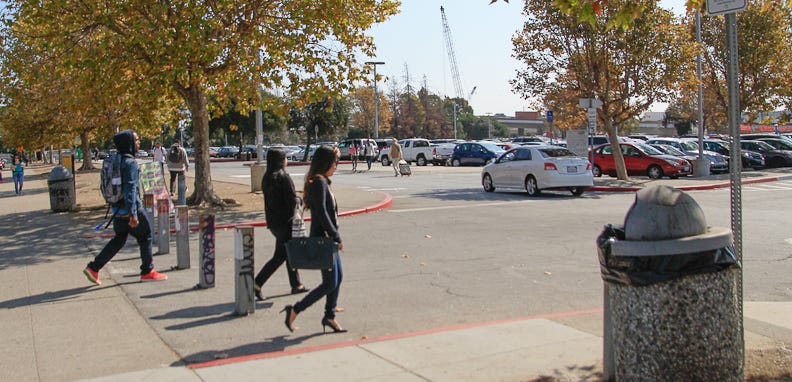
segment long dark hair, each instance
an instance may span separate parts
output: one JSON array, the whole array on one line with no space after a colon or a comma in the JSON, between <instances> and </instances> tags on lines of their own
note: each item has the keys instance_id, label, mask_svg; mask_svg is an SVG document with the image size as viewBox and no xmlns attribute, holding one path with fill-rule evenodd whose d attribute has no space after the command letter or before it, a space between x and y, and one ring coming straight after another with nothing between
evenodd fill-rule
<instances>
[{"instance_id":1,"label":"long dark hair","mask_svg":"<svg viewBox=\"0 0 792 382\"><path fill-rule=\"evenodd\" d=\"M310 186L314 181L317 176L324 177L328 184L332 182L323 175L335 164L338 159L338 151L335 147L327 145L322 145L315 151L308 171L305 176L303 194L303 198L306 202L309 197L309 190ZM304 202L305 208L309 208L308 204Z\"/></svg>"}]
</instances>

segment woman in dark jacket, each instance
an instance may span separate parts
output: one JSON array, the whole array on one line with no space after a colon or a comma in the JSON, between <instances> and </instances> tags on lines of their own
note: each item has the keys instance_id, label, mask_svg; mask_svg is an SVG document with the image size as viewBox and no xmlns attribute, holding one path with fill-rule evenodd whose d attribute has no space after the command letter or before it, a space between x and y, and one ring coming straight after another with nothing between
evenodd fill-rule
<instances>
[{"instance_id":1,"label":"woman in dark jacket","mask_svg":"<svg viewBox=\"0 0 792 382\"><path fill-rule=\"evenodd\" d=\"M330 188L331 182L329 178L334 174L338 163L339 153L337 148L329 146L320 146L315 152L305 179L303 198L311 212L311 218L310 237L330 237L337 243L339 251L343 251L343 244L338 229L338 214L336 200ZM283 309L286 313L285 324L290 331L294 330L293 323L299 313L305 310L324 296L326 296L325 312L321 322L324 332L328 326L336 333L346 332L335 319L336 307L343 274L339 257L336 261L334 269L322 270L322 283L293 306L289 305Z\"/></svg>"},{"instance_id":2,"label":"woman in dark jacket","mask_svg":"<svg viewBox=\"0 0 792 382\"><path fill-rule=\"evenodd\" d=\"M264 199L267 226L276 239L275 250L273 256L263 267L255 278L255 292L257 300L263 300L261 288L277 269L287 260L285 244L292 237L291 224L295 209L300 201L296 194L294 184L291 178L285 170L287 159L284 151L277 148L270 148L267 153L267 168L262 180L262 188ZM292 294L303 293L308 290L301 284L298 271L290 267L287 262L287 270Z\"/></svg>"}]
</instances>

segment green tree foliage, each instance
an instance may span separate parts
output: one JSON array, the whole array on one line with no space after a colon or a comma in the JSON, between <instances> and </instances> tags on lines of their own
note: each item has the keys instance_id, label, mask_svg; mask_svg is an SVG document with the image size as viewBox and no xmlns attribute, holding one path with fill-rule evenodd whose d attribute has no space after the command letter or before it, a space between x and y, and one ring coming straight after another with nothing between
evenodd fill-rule
<instances>
[{"instance_id":1,"label":"green tree foliage","mask_svg":"<svg viewBox=\"0 0 792 382\"><path fill-rule=\"evenodd\" d=\"M300 98L290 97L298 107L334 94L338 94L361 77L363 70L355 57L374 55L373 40L365 33L373 25L398 12L398 1L292 0L257 0L242 2L227 0L210 1L176 0L164 2L111 0L107 1L86 0L36 1L10 1L17 10L15 17L17 23L26 27L32 43L65 51L88 36L97 44L92 54L75 54L60 65L78 69L113 67L143 85L150 95L139 99L149 99L153 96L172 95L180 97L190 111L195 142L195 187L187 202L192 205L204 203L223 206L224 202L213 192L208 153L210 112L209 96L217 98L220 113L225 110L231 99L237 100L240 112L265 103L258 95L259 88L281 88L291 95L300 94ZM128 99L128 106L135 107L136 100ZM280 111L286 115L288 107Z\"/></svg>"},{"instance_id":2,"label":"green tree foliage","mask_svg":"<svg viewBox=\"0 0 792 382\"><path fill-rule=\"evenodd\" d=\"M371 86L357 88L350 94L351 120L352 125L360 132L360 137L374 138L380 134L375 134L375 114L379 119L378 127L381 129L390 125L392 111L387 97L380 92L377 104L374 100L374 92ZM379 107L377 113L375 113L375 106Z\"/></svg>"},{"instance_id":3,"label":"green tree foliage","mask_svg":"<svg viewBox=\"0 0 792 382\"><path fill-rule=\"evenodd\" d=\"M747 120L753 121L759 113L775 110L782 107L792 108L792 83L790 79L792 68L792 10L789 3L770 0L750 1L745 10L736 14L737 22L739 75L738 82L740 110L748 114ZM702 37L703 69L702 79L704 94L704 121L707 128L723 133L728 133L728 90L726 73L727 64L725 22L722 16L702 16ZM694 77L688 82L690 91L684 93L685 97L681 102L691 104L696 102L697 81Z\"/></svg>"},{"instance_id":4,"label":"green tree foliage","mask_svg":"<svg viewBox=\"0 0 792 382\"><path fill-rule=\"evenodd\" d=\"M567 112L577 106L577 98L597 98L604 104L598 110L598 121L612 142L617 142L615 127L642 115L654 102L668 102L680 87L686 73L692 69L692 49L684 26L676 20L671 12L657 7L654 0L631 1L632 5L641 6L644 10L629 29L608 28L607 22L579 23L577 18L561 12L550 2L527 0L524 11L528 18L521 32L513 38L516 58L526 65L512 82L513 88L525 98L545 99L548 95L556 95L551 99L554 104L566 103L564 116L575 117ZM627 179L620 150L613 150L616 154L617 174L620 179ZM624 1L612 1L608 2L617 10ZM603 15L609 16L610 7L603 10Z\"/></svg>"},{"instance_id":5,"label":"green tree foliage","mask_svg":"<svg viewBox=\"0 0 792 382\"><path fill-rule=\"evenodd\" d=\"M343 96L335 99L331 98L327 98L310 104L301 108L294 107L289 111L290 116L288 127L297 131L304 131L306 138L306 147L308 147L322 138L329 139L339 131L346 129L350 119L350 103ZM306 151L304 160L307 159L308 151Z\"/></svg>"}]
</instances>

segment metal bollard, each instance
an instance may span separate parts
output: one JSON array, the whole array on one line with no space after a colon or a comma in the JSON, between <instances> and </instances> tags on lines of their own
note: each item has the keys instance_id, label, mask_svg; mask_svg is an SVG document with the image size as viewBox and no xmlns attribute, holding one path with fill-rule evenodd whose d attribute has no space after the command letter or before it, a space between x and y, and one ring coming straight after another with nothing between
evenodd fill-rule
<instances>
[{"instance_id":1,"label":"metal bollard","mask_svg":"<svg viewBox=\"0 0 792 382\"><path fill-rule=\"evenodd\" d=\"M157 200L158 221L158 254L169 254L170 238L170 230L169 207L169 201L166 197L161 199Z\"/></svg>"},{"instance_id":2,"label":"metal bollard","mask_svg":"<svg viewBox=\"0 0 792 382\"><path fill-rule=\"evenodd\" d=\"M189 227L188 206L184 205L178 205L176 208L175 226L176 232L177 269L190 269Z\"/></svg>"},{"instance_id":3,"label":"metal bollard","mask_svg":"<svg viewBox=\"0 0 792 382\"><path fill-rule=\"evenodd\" d=\"M199 282L196 286L197 289L202 289L213 288L215 285L215 216L210 214L201 215L199 222L200 235L199 244L199 261L200 265L199 278Z\"/></svg>"},{"instance_id":4,"label":"metal bollard","mask_svg":"<svg viewBox=\"0 0 792 382\"><path fill-rule=\"evenodd\" d=\"M154 195L149 193L145 193L143 198L144 212L148 215L150 221L152 225L154 221ZM158 240L158 235L157 230L154 230L152 226L152 240L154 241Z\"/></svg>"},{"instance_id":5,"label":"metal bollard","mask_svg":"<svg viewBox=\"0 0 792 382\"><path fill-rule=\"evenodd\" d=\"M235 230L235 248L234 252L235 264L235 313L238 315L245 315L254 313L255 309L254 294L254 227L237 227Z\"/></svg>"},{"instance_id":6,"label":"metal bollard","mask_svg":"<svg viewBox=\"0 0 792 382\"><path fill-rule=\"evenodd\" d=\"M181 172L177 174L177 205L186 205L186 192L187 188L185 176L185 172Z\"/></svg>"}]
</instances>

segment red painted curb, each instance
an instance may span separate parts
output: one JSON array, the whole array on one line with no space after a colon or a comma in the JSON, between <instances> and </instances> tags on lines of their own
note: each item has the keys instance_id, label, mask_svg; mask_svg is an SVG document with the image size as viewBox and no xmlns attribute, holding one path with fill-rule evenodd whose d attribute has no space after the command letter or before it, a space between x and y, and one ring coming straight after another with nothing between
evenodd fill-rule
<instances>
[{"instance_id":1,"label":"red painted curb","mask_svg":"<svg viewBox=\"0 0 792 382\"><path fill-rule=\"evenodd\" d=\"M320 345L304 348L285 350L241 356L224 359L188 364L187 367L191 369L197 369L249 361L253 360L275 358L292 355L360 345L361 344L381 342L426 335L495 325L540 319L550 319L602 313L604 309L592 309L588 310L545 314L533 316L490 321L486 322L459 325L383 336L369 339L365 337L357 340L351 340L337 343Z\"/></svg>"},{"instance_id":2,"label":"red painted curb","mask_svg":"<svg viewBox=\"0 0 792 382\"><path fill-rule=\"evenodd\" d=\"M339 217L344 217L379 211L387 208L392 205L392 196L386 192L376 191L384 195L384 199L378 203L371 206L360 209L346 211L339 213ZM256 221L218 225L214 229L231 229L241 226L266 227L268 223L264 220ZM79 237L83 238L113 237L114 233L107 233L105 234L99 234L83 235ZM199 229L196 225L190 228L190 232L197 232ZM311 221L311 217L306 217L304 221ZM171 229L170 232L175 234L175 229Z\"/></svg>"}]
</instances>

